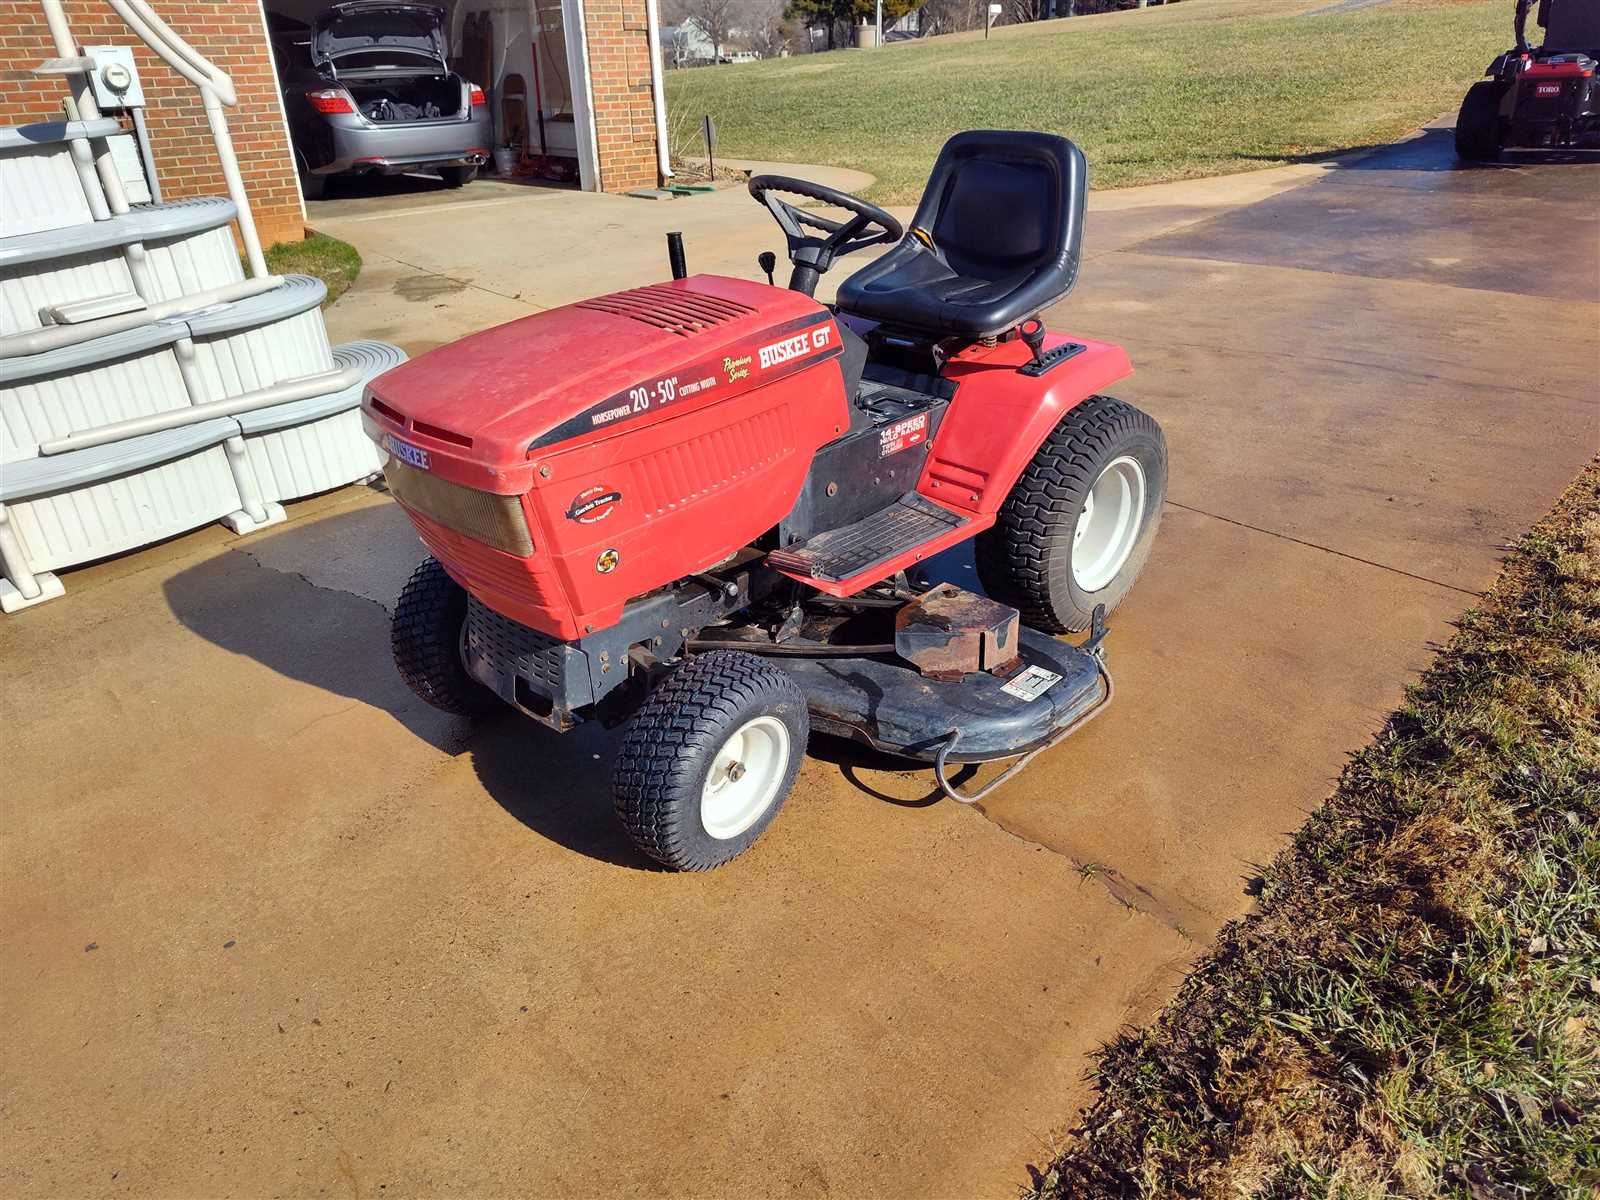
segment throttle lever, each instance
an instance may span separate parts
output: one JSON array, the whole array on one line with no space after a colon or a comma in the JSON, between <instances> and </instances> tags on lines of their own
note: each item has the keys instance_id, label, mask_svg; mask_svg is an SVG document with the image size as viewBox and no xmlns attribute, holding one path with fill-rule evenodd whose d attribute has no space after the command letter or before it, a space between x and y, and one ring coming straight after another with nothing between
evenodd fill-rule
<instances>
[{"instance_id":1,"label":"throttle lever","mask_svg":"<svg viewBox=\"0 0 1600 1200\"><path fill-rule=\"evenodd\" d=\"M1046 365L1042 347L1045 337L1045 328L1041 318L1034 316L1022 322L1018 327L1020 337L1030 350L1034 364L1041 368Z\"/></svg>"}]
</instances>

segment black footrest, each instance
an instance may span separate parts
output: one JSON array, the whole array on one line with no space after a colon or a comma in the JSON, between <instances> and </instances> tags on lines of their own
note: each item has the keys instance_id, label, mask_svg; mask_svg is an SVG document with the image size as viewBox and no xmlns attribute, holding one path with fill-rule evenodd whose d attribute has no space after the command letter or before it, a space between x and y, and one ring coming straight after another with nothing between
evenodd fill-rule
<instances>
[{"instance_id":1,"label":"black footrest","mask_svg":"<svg viewBox=\"0 0 1600 1200\"><path fill-rule=\"evenodd\" d=\"M797 545L768 554L768 563L774 568L811 578L836 582L852 577L965 524L970 520L945 509L915 493L905 493L891 505L851 525L817 534Z\"/></svg>"}]
</instances>

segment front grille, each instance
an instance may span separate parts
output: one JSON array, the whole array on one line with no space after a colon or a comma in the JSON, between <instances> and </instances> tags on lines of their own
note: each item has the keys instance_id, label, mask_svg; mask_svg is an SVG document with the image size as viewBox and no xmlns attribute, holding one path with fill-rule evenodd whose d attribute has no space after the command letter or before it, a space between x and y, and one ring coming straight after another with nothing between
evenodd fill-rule
<instances>
[{"instance_id":1,"label":"front grille","mask_svg":"<svg viewBox=\"0 0 1600 1200\"><path fill-rule=\"evenodd\" d=\"M532 540L519 498L478 491L439 478L391 457L383 469L390 490L400 501L447 528L510 554L526 557L533 553Z\"/></svg>"},{"instance_id":2,"label":"front grille","mask_svg":"<svg viewBox=\"0 0 1600 1200\"><path fill-rule=\"evenodd\" d=\"M678 288L647 286L606 295L579 303L576 307L626 317L684 337L693 336L705 330L754 313L755 308L739 303Z\"/></svg>"},{"instance_id":3,"label":"front grille","mask_svg":"<svg viewBox=\"0 0 1600 1200\"><path fill-rule=\"evenodd\" d=\"M509 671L543 687L553 696L565 698L567 693L568 659L577 653L569 644L508 619L469 596L466 635L468 651L486 660L499 671Z\"/></svg>"}]
</instances>

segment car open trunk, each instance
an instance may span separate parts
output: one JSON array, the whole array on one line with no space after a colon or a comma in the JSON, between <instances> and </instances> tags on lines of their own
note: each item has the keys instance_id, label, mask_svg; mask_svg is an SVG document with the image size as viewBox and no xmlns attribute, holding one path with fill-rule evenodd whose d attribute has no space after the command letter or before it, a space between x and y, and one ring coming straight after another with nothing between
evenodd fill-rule
<instances>
[{"instance_id":1,"label":"car open trunk","mask_svg":"<svg viewBox=\"0 0 1600 1200\"><path fill-rule=\"evenodd\" d=\"M375 78L353 78L343 75L339 81L350 93L359 111L369 120L380 123L452 119L460 116L464 102L464 91L460 77L452 74L427 76L397 74Z\"/></svg>"},{"instance_id":2,"label":"car open trunk","mask_svg":"<svg viewBox=\"0 0 1600 1200\"><path fill-rule=\"evenodd\" d=\"M315 22L310 51L316 67L332 74L351 94L364 118L379 123L456 119L467 101L460 77L448 70L442 8L433 5L390 0L350 0L327 9Z\"/></svg>"}]
</instances>

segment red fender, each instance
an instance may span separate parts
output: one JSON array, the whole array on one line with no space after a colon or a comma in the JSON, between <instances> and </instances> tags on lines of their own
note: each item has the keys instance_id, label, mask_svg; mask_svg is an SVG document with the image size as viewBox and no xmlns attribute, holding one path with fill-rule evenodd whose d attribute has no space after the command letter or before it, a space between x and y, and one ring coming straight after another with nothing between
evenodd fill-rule
<instances>
[{"instance_id":1,"label":"red fender","mask_svg":"<svg viewBox=\"0 0 1600 1200\"><path fill-rule=\"evenodd\" d=\"M1015 482L1052 429L1079 403L1132 373L1131 363L1120 345L1050 334L1044 342L1047 350L1073 341L1086 349L1036 378L1019 372L1033 357L1020 338L987 347L973 344L949 360L942 375L959 385L931 447L917 491L938 503L973 516L979 530L991 524Z\"/></svg>"},{"instance_id":2,"label":"red fender","mask_svg":"<svg viewBox=\"0 0 1600 1200\"><path fill-rule=\"evenodd\" d=\"M835 581L792 576L823 592L847 597L968 539L994 524L999 510L1016 481L1053 428L1079 403L1133 372L1131 363L1120 345L1047 334L1045 351L1072 342L1085 349L1039 376L1023 375L1019 369L1032 361L1032 353L1019 338L989 346L974 344L948 359L941 376L959 384L931 446L917 489L921 495L968 518L959 526L852 577Z\"/></svg>"}]
</instances>

